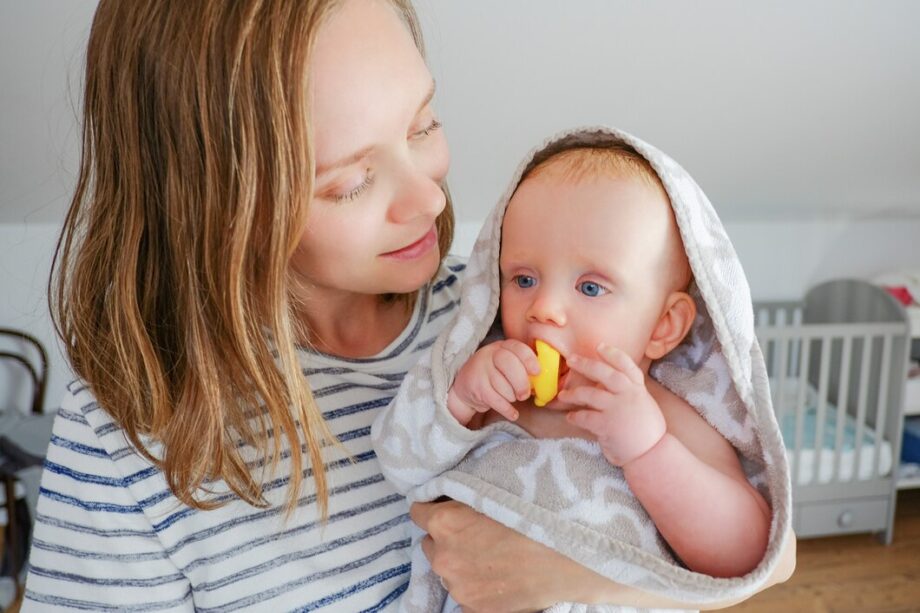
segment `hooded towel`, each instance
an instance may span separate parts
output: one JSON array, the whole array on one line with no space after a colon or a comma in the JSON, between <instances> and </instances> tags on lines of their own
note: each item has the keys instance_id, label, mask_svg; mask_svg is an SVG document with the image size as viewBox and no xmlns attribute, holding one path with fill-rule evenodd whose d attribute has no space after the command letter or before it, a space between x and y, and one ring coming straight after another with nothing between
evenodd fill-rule
<instances>
[{"instance_id":1,"label":"hooded towel","mask_svg":"<svg viewBox=\"0 0 920 613\"><path fill-rule=\"evenodd\" d=\"M431 501L444 495L464 503L528 537L554 549L613 581L681 601L708 603L749 596L765 582L776 565L791 518L791 490L785 452L774 415L763 356L756 338L750 291L736 253L712 205L688 173L665 154L631 135L615 129L596 127L566 131L545 141L524 158L507 190L482 227L465 272L458 315L406 377L396 398L376 419L371 436L384 473L411 501ZM446 409L447 394L457 371L482 343L496 319L499 302L499 254L502 219L509 201L529 164L571 146L600 146L625 142L648 160L669 195L695 281L692 291L699 312L685 341L650 368L650 376L687 401L736 448L748 478L772 507L772 519L766 555L755 569L740 578L716 578L691 571L679 564L628 487L620 469L609 464L596 443L578 439L535 439L511 422L497 422L474 432L459 424ZM414 539L411 583L401 602L405 611L440 611L447 595ZM609 611L613 608L559 603L552 611Z\"/></svg>"}]
</instances>

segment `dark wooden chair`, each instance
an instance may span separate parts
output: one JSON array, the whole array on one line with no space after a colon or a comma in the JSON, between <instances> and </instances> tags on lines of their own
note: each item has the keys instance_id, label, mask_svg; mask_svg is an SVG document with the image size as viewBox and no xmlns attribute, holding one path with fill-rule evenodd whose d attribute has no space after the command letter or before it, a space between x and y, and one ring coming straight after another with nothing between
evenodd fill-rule
<instances>
[{"instance_id":1,"label":"dark wooden chair","mask_svg":"<svg viewBox=\"0 0 920 613\"><path fill-rule=\"evenodd\" d=\"M31 521L28 506L23 500L17 498L17 484L26 469L42 466L51 430L53 415L44 415L43 406L47 383L48 361L46 348L36 338L20 330L0 328L0 338L10 339L23 349L0 349L0 360L15 363L26 374L31 387L31 403L26 409L15 407L0 407L0 476L3 482L7 520L3 542L2 573L11 577L16 584L17 598L21 598L23 587L20 580L27 553L31 532Z\"/></svg>"}]
</instances>

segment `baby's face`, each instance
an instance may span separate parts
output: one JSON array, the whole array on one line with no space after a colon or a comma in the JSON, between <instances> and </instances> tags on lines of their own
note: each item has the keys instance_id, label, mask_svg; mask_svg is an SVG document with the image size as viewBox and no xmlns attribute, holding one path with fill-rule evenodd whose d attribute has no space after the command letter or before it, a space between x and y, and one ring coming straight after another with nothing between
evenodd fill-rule
<instances>
[{"instance_id":1,"label":"baby's face","mask_svg":"<svg viewBox=\"0 0 920 613\"><path fill-rule=\"evenodd\" d=\"M667 270L676 238L670 205L664 192L639 178L591 178L576 182L554 176L552 171L529 178L519 186L504 217L500 260L501 282L501 315L504 334L533 346L535 339L544 339L566 356L574 354L597 358L597 345L602 342L626 351L641 367L645 359L645 350L669 292L663 271Z\"/></svg>"}]
</instances>

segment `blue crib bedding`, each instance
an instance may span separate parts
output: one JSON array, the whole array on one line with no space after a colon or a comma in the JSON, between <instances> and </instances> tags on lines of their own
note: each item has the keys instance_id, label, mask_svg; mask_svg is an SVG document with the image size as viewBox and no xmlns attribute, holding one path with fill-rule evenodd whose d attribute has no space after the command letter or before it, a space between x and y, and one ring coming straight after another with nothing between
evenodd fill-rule
<instances>
[{"instance_id":1,"label":"blue crib bedding","mask_svg":"<svg viewBox=\"0 0 920 613\"><path fill-rule=\"evenodd\" d=\"M839 466L835 466L838 456L836 451L837 427L840 411L833 403L826 402L825 406L820 451L816 452L819 395L813 385L807 384L804 394L804 409L802 413L802 436L800 453L796 462L796 439L797 417L795 408L798 404L799 382L794 378L788 378L784 383L782 391L778 390L775 381L771 380L771 387L774 391L774 407L780 417L779 423L783 440L786 446L795 483L802 485L816 482L827 483L835 480L846 481L853 479L864 480L886 475L891 471L893 454L891 444L883 438L876 449L876 432L866 424L862 430L862 442L858 455L856 449L857 422L850 414L843 414Z\"/></svg>"}]
</instances>

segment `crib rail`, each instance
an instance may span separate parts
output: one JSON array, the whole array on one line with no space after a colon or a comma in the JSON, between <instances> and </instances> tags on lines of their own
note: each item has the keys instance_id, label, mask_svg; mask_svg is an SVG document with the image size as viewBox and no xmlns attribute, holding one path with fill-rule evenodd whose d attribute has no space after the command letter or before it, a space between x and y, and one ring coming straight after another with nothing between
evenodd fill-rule
<instances>
[{"instance_id":1,"label":"crib rail","mask_svg":"<svg viewBox=\"0 0 920 613\"><path fill-rule=\"evenodd\" d=\"M804 324L793 314L787 326L782 318L771 318L772 323L758 325L756 331L764 353L768 372L773 382L771 393L779 424L785 423L787 412L795 414L795 435L786 443L790 451L790 471L798 484L809 484L821 481L836 483L875 477L890 472L892 465L881 466L881 451L888 418L889 395L892 385L897 385L900 372L892 368L892 346L904 335L903 325L898 323L848 324ZM846 446L845 427L849 420L856 422L852 443L853 465L844 479L841 467L841 458ZM808 409L815 411L813 439L806 440L805 422ZM815 462L811 470L800 471L804 450L812 450ZM868 470L864 466L865 445L872 445ZM830 462L830 479L823 479L824 465ZM816 398L809 398L809 384L816 389ZM832 444L828 445L826 434L830 426Z\"/></svg>"},{"instance_id":2,"label":"crib rail","mask_svg":"<svg viewBox=\"0 0 920 613\"><path fill-rule=\"evenodd\" d=\"M881 289L864 281L844 279L825 282L810 289L802 301L762 302L755 305L756 330L770 377L774 408L783 430L793 483L793 511L796 533L799 537L876 531L885 544L892 542L896 494L896 471L900 450L903 396L907 370L909 334L906 314L898 302Z\"/></svg>"}]
</instances>

